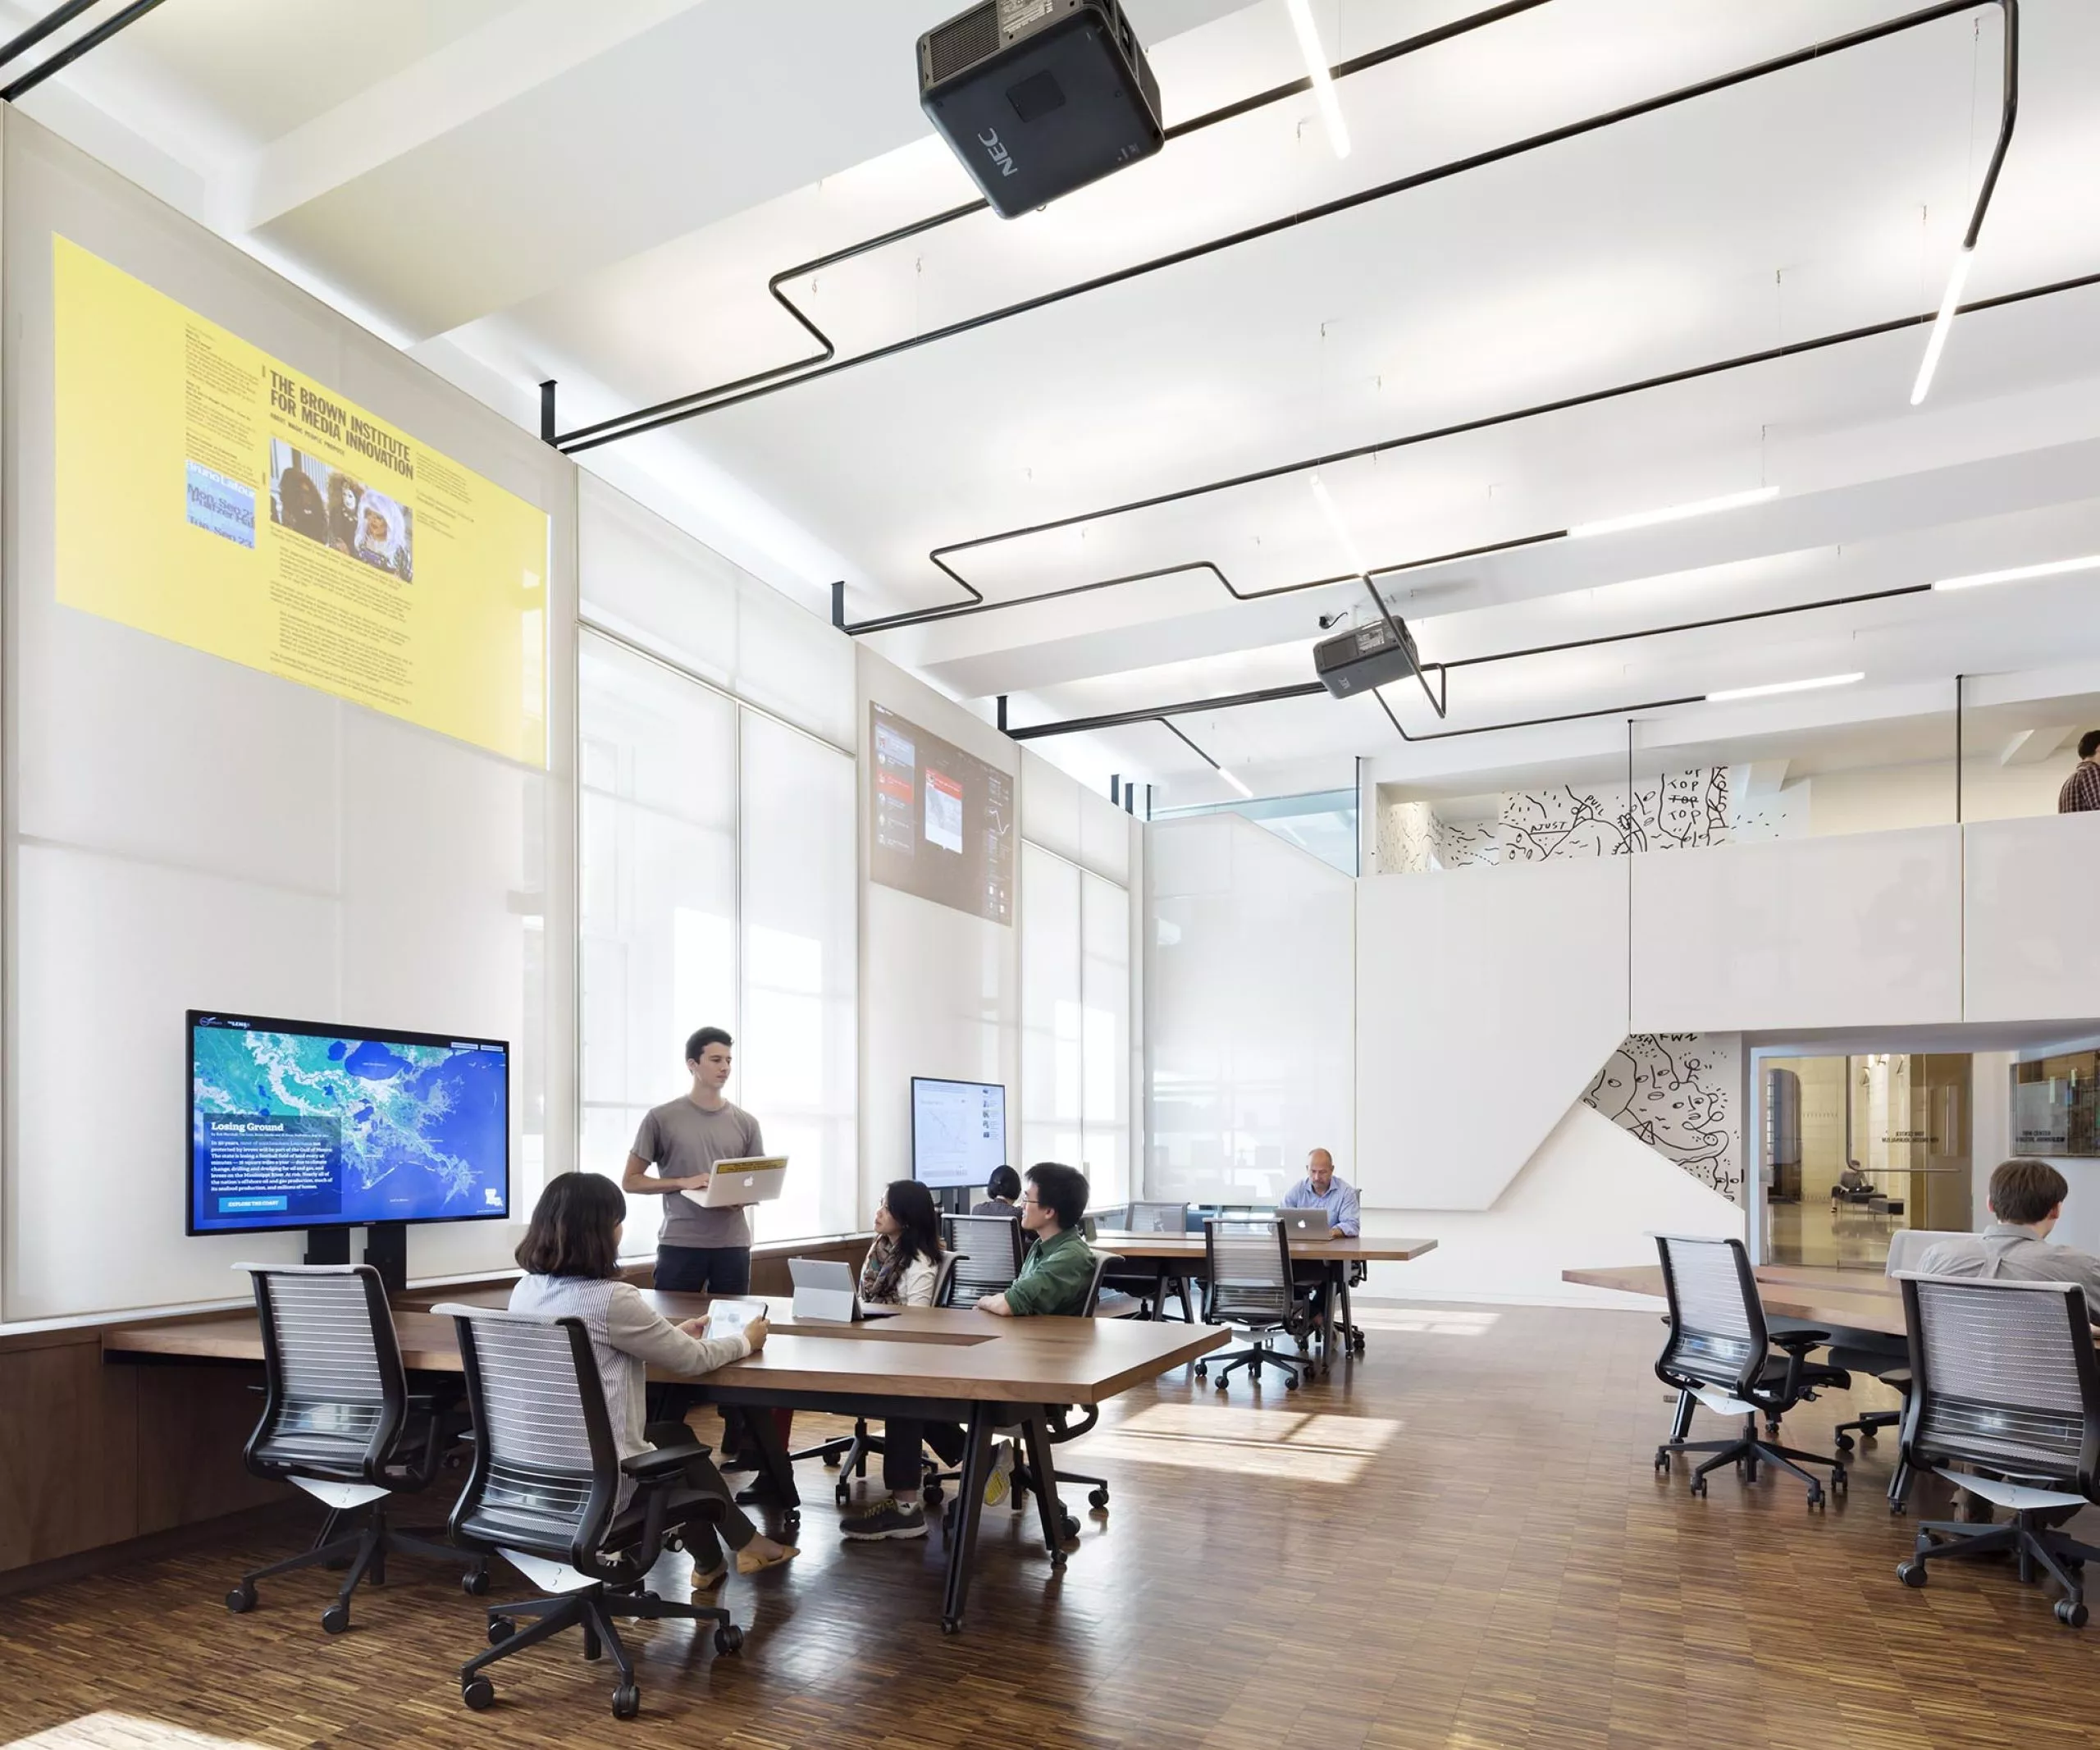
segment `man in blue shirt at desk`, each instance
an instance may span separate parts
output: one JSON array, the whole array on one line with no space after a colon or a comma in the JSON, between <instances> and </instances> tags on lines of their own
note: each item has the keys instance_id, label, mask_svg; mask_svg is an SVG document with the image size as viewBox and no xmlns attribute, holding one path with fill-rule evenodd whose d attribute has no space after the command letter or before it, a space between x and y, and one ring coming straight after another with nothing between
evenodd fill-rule
<instances>
[{"instance_id":1,"label":"man in blue shirt at desk","mask_svg":"<svg viewBox=\"0 0 2100 1750\"><path fill-rule=\"evenodd\" d=\"M1360 1234L1359 1199L1357 1190L1337 1176L1330 1151L1315 1148L1308 1154L1306 1175L1285 1195L1281 1206L1285 1209L1322 1209L1328 1215L1332 1237L1355 1237Z\"/></svg>"}]
</instances>

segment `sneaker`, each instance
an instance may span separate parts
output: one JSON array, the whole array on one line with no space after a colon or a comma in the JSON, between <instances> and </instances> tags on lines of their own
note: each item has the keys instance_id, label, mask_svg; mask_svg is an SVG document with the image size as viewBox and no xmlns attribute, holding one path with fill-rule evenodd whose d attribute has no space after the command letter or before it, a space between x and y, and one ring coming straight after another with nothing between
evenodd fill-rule
<instances>
[{"instance_id":1,"label":"sneaker","mask_svg":"<svg viewBox=\"0 0 2100 1750\"><path fill-rule=\"evenodd\" d=\"M984 1495L985 1506L997 1506L1007 1499L1011 1491L1011 1476L1015 1466L1014 1446L1012 1442L1000 1442L995 1452L992 1473L987 1482Z\"/></svg>"},{"instance_id":2,"label":"sneaker","mask_svg":"<svg viewBox=\"0 0 2100 1750\"><path fill-rule=\"evenodd\" d=\"M842 1534L848 1542L924 1538L927 1528L923 1508L902 1503L892 1497L849 1515L842 1521Z\"/></svg>"}]
</instances>

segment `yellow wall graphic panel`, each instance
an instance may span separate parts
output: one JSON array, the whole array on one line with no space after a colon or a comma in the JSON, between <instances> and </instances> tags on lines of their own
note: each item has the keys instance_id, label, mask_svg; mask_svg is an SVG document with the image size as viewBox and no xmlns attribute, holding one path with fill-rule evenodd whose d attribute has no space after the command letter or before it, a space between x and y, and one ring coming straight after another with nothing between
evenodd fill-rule
<instances>
[{"instance_id":1,"label":"yellow wall graphic panel","mask_svg":"<svg viewBox=\"0 0 2100 1750\"><path fill-rule=\"evenodd\" d=\"M55 237L57 598L62 603L327 692L537 766L545 766L547 515L63 238Z\"/></svg>"}]
</instances>

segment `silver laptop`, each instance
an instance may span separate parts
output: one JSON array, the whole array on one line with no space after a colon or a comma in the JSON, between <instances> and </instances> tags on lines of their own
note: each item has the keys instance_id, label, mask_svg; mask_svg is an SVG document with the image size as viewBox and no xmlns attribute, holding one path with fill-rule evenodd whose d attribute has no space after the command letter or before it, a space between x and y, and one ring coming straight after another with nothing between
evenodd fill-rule
<instances>
[{"instance_id":1,"label":"silver laptop","mask_svg":"<svg viewBox=\"0 0 2100 1750\"><path fill-rule=\"evenodd\" d=\"M857 1296L857 1281L851 1266L837 1260L792 1259L788 1262L793 1289L792 1312L796 1319L847 1323L895 1316L897 1309L866 1304Z\"/></svg>"},{"instance_id":2,"label":"silver laptop","mask_svg":"<svg viewBox=\"0 0 2100 1750\"><path fill-rule=\"evenodd\" d=\"M788 1160L784 1157L724 1159L714 1164L708 1186L699 1190L687 1190L681 1194L703 1208L741 1207L780 1197Z\"/></svg>"},{"instance_id":3,"label":"silver laptop","mask_svg":"<svg viewBox=\"0 0 2100 1750\"><path fill-rule=\"evenodd\" d=\"M1321 1209L1285 1209L1279 1211L1284 1220L1286 1235L1290 1238L1325 1240L1331 1236L1333 1222L1327 1213Z\"/></svg>"}]
</instances>

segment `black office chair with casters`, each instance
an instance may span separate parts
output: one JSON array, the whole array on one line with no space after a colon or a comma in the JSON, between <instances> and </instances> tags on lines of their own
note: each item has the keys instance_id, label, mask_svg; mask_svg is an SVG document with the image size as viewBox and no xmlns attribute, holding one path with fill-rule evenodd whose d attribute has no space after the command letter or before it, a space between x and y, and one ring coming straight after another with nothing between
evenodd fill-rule
<instances>
[{"instance_id":1,"label":"black office chair with casters","mask_svg":"<svg viewBox=\"0 0 2100 1750\"><path fill-rule=\"evenodd\" d=\"M970 1305L986 1295L1003 1292L1019 1273L1025 1253L1025 1231L1016 1218L1002 1216L982 1217L956 1215L943 1217L943 1242L956 1259L951 1293L953 1305Z\"/></svg>"},{"instance_id":2,"label":"black office chair with casters","mask_svg":"<svg viewBox=\"0 0 2100 1750\"><path fill-rule=\"evenodd\" d=\"M1069 1405L1045 1406L1044 1414L1045 1434L1051 1447L1064 1445L1089 1432L1099 1420L1099 1405L1089 1405L1079 1421L1072 1421ZM1104 1478L1058 1469L1057 1481L1088 1486L1089 1506L1105 1511L1110 1502L1109 1485ZM1107 1254L1098 1254L1080 1316L1092 1318L1097 1316L1110 1259ZM1010 1504L1014 1512L1020 1511L1025 1495L1039 1486L1025 1458L1018 1458L1011 1476ZM1066 1512L1062 1520L1067 1538L1076 1537L1080 1528L1077 1519Z\"/></svg>"},{"instance_id":3,"label":"black office chair with casters","mask_svg":"<svg viewBox=\"0 0 2100 1750\"><path fill-rule=\"evenodd\" d=\"M1712 1411L1745 1417L1743 1433L1734 1440L1694 1442L1681 1437L1690 1420L1682 1402L1669 1439L1655 1449L1655 1469L1666 1472L1673 1453L1710 1454L1692 1473L1691 1492L1704 1496L1709 1472L1733 1463L1746 1483L1755 1483L1761 1464L1788 1470L1807 1483L1809 1506L1824 1505L1824 1483L1804 1465L1829 1465L1831 1487L1842 1492L1848 1478L1842 1460L1778 1445L1777 1434L1783 1414L1825 1389L1847 1389L1851 1378L1842 1369L1808 1361L1808 1351L1828 1342L1829 1332L1802 1327L1774 1334L1769 1330L1752 1268L1740 1241L1659 1235L1658 1241L1669 1305L1669 1336L1655 1371L1661 1380ZM1767 1437L1758 1436L1759 1416L1766 1420Z\"/></svg>"},{"instance_id":4,"label":"black office chair with casters","mask_svg":"<svg viewBox=\"0 0 2100 1750\"><path fill-rule=\"evenodd\" d=\"M842 1470L834 1487L835 1502L842 1509L851 1505L852 1480L865 1477L869 1457L883 1455L885 1449L882 1437L871 1435L865 1418L856 1418L852 1434L836 1437L789 1455L791 1463L818 1457L828 1468ZM956 1254L949 1251L941 1259L934 1285L933 1305L944 1308L952 1305L953 1285L958 1261ZM926 1505L938 1505L942 1497L938 1468L930 1470L922 1496Z\"/></svg>"},{"instance_id":5,"label":"black office chair with casters","mask_svg":"<svg viewBox=\"0 0 2100 1750\"><path fill-rule=\"evenodd\" d=\"M256 1582L297 1570L348 1560L349 1573L321 1624L332 1635L350 1627L350 1602L360 1583L384 1585L389 1555L410 1555L466 1567L463 1584L472 1595L488 1589L486 1558L390 1524L387 1507L391 1496L427 1488L463 1423L453 1398L409 1394L393 1320L378 1271L369 1265L241 1266L252 1276L263 1342L266 1378L264 1412L245 1449L247 1467L256 1474L294 1483L329 1509L320 1534L308 1551L244 1574L225 1598L228 1610L241 1615L256 1607Z\"/></svg>"},{"instance_id":6,"label":"black office chair with casters","mask_svg":"<svg viewBox=\"0 0 2100 1750\"><path fill-rule=\"evenodd\" d=\"M1218 1364L1217 1387L1225 1391L1233 1370L1245 1368L1258 1387L1263 1367L1276 1367L1285 1373L1286 1388L1294 1391L1315 1364L1308 1357L1283 1355L1269 1346L1271 1338L1285 1335L1303 1342L1318 1325L1317 1309L1297 1295L1284 1217L1213 1217L1206 1221L1206 1283L1203 1318L1207 1323L1224 1323L1248 1330L1249 1346L1196 1361L1194 1370L1198 1379L1206 1378L1212 1364Z\"/></svg>"},{"instance_id":7,"label":"black office chair with casters","mask_svg":"<svg viewBox=\"0 0 2100 1750\"><path fill-rule=\"evenodd\" d=\"M579 1318L545 1318L450 1304L433 1309L454 1319L477 1437L472 1469L454 1507L450 1526L456 1538L500 1555L548 1595L488 1607L487 1648L460 1667L462 1700L474 1711L491 1707L495 1694L485 1668L574 1626L581 1629L587 1661L609 1653L619 1676L611 1708L616 1717L632 1718L641 1705L633 1661L614 1619L713 1621L717 1652L739 1651L744 1636L726 1610L658 1597L643 1583L662 1552L681 1530L722 1516L720 1497L687 1486L685 1463L706 1449L692 1443L619 1459L588 1331Z\"/></svg>"},{"instance_id":8,"label":"black office chair with casters","mask_svg":"<svg viewBox=\"0 0 2100 1750\"><path fill-rule=\"evenodd\" d=\"M2089 1616L2082 1591L2084 1564L2100 1560L2100 1549L2076 1541L2058 1528L2078 1509L2100 1500L2100 1373L2083 1291L2070 1284L1906 1276L1901 1279L1913 1378L1902 1437L1904 1455L1914 1470L1934 1469L1961 1489L2014 1514L2010 1524L1929 1523L1919 1525L1914 1554L1897 1569L1906 1587L1927 1585L1929 1561L2005 1552L2016 1557L2020 1580L2031 1583L2038 1567L2063 1591L2054 1613L2066 1626L2084 1627Z\"/></svg>"},{"instance_id":9,"label":"black office chair with casters","mask_svg":"<svg viewBox=\"0 0 2100 1750\"><path fill-rule=\"evenodd\" d=\"M1189 1271L1169 1260L1125 1259L1112 1256L1103 1284L1105 1290L1131 1296L1142 1303L1139 1316L1150 1319L1165 1319L1166 1298L1171 1292L1178 1298L1182 1321L1194 1323L1194 1314L1189 1292ZM1120 1221L1109 1223L1135 1234L1181 1235L1185 1232L1189 1206L1185 1203L1135 1200L1121 1211Z\"/></svg>"}]
</instances>

